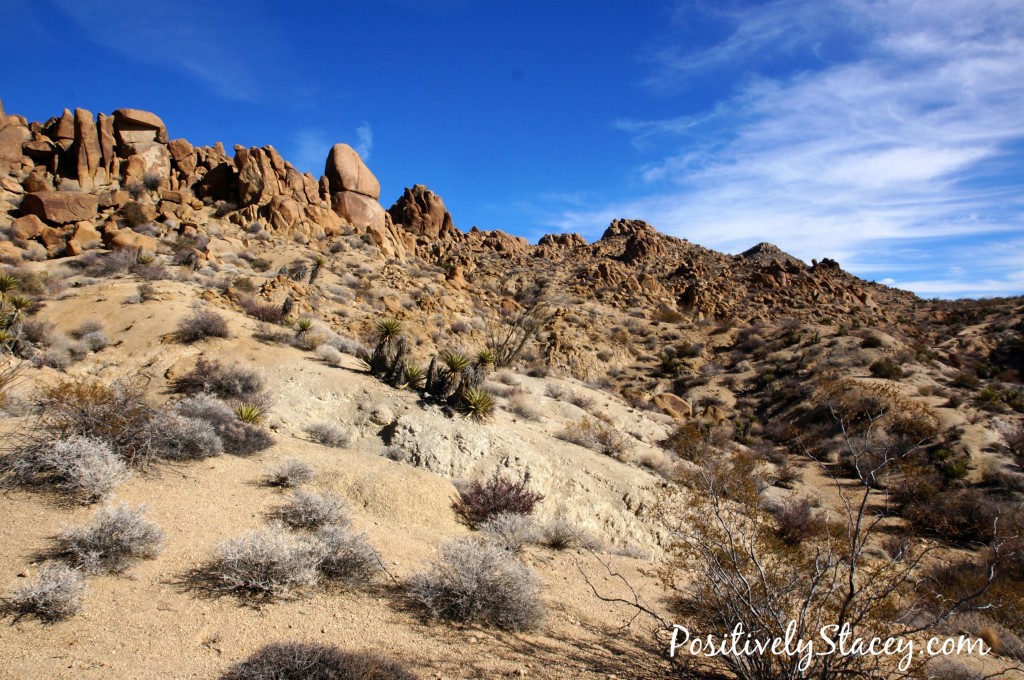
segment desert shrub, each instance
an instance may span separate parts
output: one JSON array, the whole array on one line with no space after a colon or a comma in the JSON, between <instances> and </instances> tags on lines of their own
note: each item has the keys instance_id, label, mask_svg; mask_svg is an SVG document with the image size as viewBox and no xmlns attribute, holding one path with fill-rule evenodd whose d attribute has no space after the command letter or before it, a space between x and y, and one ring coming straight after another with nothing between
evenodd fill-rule
<instances>
[{"instance_id":1,"label":"desert shrub","mask_svg":"<svg viewBox=\"0 0 1024 680\"><path fill-rule=\"evenodd\" d=\"M339 350L332 346L327 344L321 344L315 348L315 355L317 359L335 367L340 364L342 360L342 354Z\"/></svg>"},{"instance_id":2,"label":"desert shrub","mask_svg":"<svg viewBox=\"0 0 1024 680\"><path fill-rule=\"evenodd\" d=\"M543 417L540 410L535 405L536 399L530 395L520 393L511 395L508 399L506 407L510 412L527 420L534 421L542 421Z\"/></svg>"},{"instance_id":3,"label":"desert shrub","mask_svg":"<svg viewBox=\"0 0 1024 680\"><path fill-rule=\"evenodd\" d=\"M626 457L632 451L628 437L606 423L593 418L586 417L577 423L570 423L557 437L561 439L619 459Z\"/></svg>"},{"instance_id":4,"label":"desert shrub","mask_svg":"<svg viewBox=\"0 0 1024 680\"><path fill-rule=\"evenodd\" d=\"M220 455L224 450L224 443L211 423L203 419L185 416L178 413L158 413L147 426L147 438L154 455L161 459L179 461L195 460Z\"/></svg>"},{"instance_id":5,"label":"desert shrub","mask_svg":"<svg viewBox=\"0 0 1024 680\"><path fill-rule=\"evenodd\" d=\"M810 501L806 498L785 502L773 513L775 517L779 536L788 544L797 545L818 533L822 528L822 522L814 515Z\"/></svg>"},{"instance_id":6,"label":"desert shrub","mask_svg":"<svg viewBox=\"0 0 1024 680\"><path fill-rule=\"evenodd\" d=\"M221 544L210 561L190 573L188 578L192 585L212 595L232 595L245 599L269 601L285 597L294 591L313 585L317 582L317 549L309 542L277 527L249 533Z\"/></svg>"},{"instance_id":7,"label":"desert shrub","mask_svg":"<svg viewBox=\"0 0 1024 680\"><path fill-rule=\"evenodd\" d=\"M583 546L595 548L598 543L597 539L568 519L562 511L541 526L541 543L547 547L556 550L565 550Z\"/></svg>"},{"instance_id":8,"label":"desert shrub","mask_svg":"<svg viewBox=\"0 0 1024 680\"><path fill-rule=\"evenodd\" d=\"M179 321L176 331L176 338L182 343L194 343L211 337L226 338L230 337L230 331L226 319L214 310L198 309Z\"/></svg>"},{"instance_id":9,"label":"desert shrub","mask_svg":"<svg viewBox=\"0 0 1024 680\"><path fill-rule=\"evenodd\" d=\"M240 301L240 305L247 314L263 322L275 324L280 324L285 316L281 305L277 305L252 298L246 298Z\"/></svg>"},{"instance_id":10,"label":"desert shrub","mask_svg":"<svg viewBox=\"0 0 1024 680\"><path fill-rule=\"evenodd\" d=\"M138 381L117 380L109 384L85 378L63 379L41 391L42 427L56 438L84 436L101 440L108 444L114 453L129 465L146 464L152 456L148 425L155 412L145 398L142 385Z\"/></svg>"},{"instance_id":11,"label":"desert shrub","mask_svg":"<svg viewBox=\"0 0 1024 680\"><path fill-rule=\"evenodd\" d=\"M374 654L347 652L333 646L301 642L272 643L259 649L245 660L234 665L222 676L222 680L416 680L417 676L398 663Z\"/></svg>"},{"instance_id":12,"label":"desert shrub","mask_svg":"<svg viewBox=\"0 0 1024 680\"><path fill-rule=\"evenodd\" d=\"M901 514L919 530L934 534L955 544L981 544L990 542L994 536L996 518L1012 515L1008 508L990 498L978 489L967 489L943 493L927 492L918 488L916 493L904 505Z\"/></svg>"},{"instance_id":13,"label":"desert shrub","mask_svg":"<svg viewBox=\"0 0 1024 680\"><path fill-rule=\"evenodd\" d=\"M588 409L594 405L594 400L591 396L581 393L576 393L574 392L569 394L568 401L574 405L582 409Z\"/></svg>"},{"instance_id":14,"label":"desert shrub","mask_svg":"<svg viewBox=\"0 0 1024 680\"><path fill-rule=\"evenodd\" d=\"M341 499L329 492L317 493L299 490L293 493L289 501L272 512L271 517L294 529L316 530L327 526L342 527L347 527L350 523L347 506Z\"/></svg>"},{"instance_id":15,"label":"desert shrub","mask_svg":"<svg viewBox=\"0 0 1024 680\"><path fill-rule=\"evenodd\" d=\"M261 426L242 422L236 419L232 422L226 423L216 428L218 434L224 442L224 450L228 453L235 455L244 456L252 455L271 447L276 443L275 438L265 429Z\"/></svg>"},{"instance_id":16,"label":"desert shrub","mask_svg":"<svg viewBox=\"0 0 1024 680\"><path fill-rule=\"evenodd\" d=\"M545 396L553 399L560 400L566 398L567 392L564 387L556 383L549 383L545 385Z\"/></svg>"},{"instance_id":17,"label":"desert shrub","mask_svg":"<svg viewBox=\"0 0 1024 680\"><path fill-rule=\"evenodd\" d=\"M980 384L980 380L976 374L973 371L968 370L959 372L953 379L951 384L954 386L969 389L976 389Z\"/></svg>"},{"instance_id":18,"label":"desert shrub","mask_svg":"<svg viewBox=\"0 0 1024 680\"><path fill-rule=\"evenodd\" d=\"M867 334L862 340L861 347L867 349L873 349L882 347L884 343L880 336L873 334Z\"/></svg>"},{"instance_id":19,"label":"desert shrub","mask_svg":"<svg viewBox=\"0 0 1024 680\"><path fill-rule=\"evenodd\" d=\"M496 471L486 483L476 480L469 484L460 494L460 498L453 506L456 512L471 526L478 526L492 516L502 513L529 514L533 511L535 504L543 499L543 495L530 489L528 476L518 481L513 481L502 476Z\"/></svg>"},{"instance_id":20,"label":"desert shrub","mask_svg":"<svg viewBox=\"0 0 1024 680\"><path fill-rule=\"evenodd\" d=\"M871 375L875 377L893 380L898 380L904 377L904 370L896 361L891 358L887 357L872 363L869 368Z\"/></svg>"},{"instance_id":21,"label":"desert shrub","mask_svg":"<svg viewBox=\"0 0 1024 680\"><path fill-rule=\"evenodd\" d=\"M53 555L65 562L88 573L117 573L123 571L139 559L152 559L161 552L164 535L163 531L155 524L147 520L144 515L144 507L134 511L125 504L115 506L107 506L97 512L91 524L64 529L57 538Z\"/></svg>"},{"instance_id":22,"label":"desert shrub","mask_svg":"<svg viewBox=\"0 0 1024 680\"><path fill-rule=\"evenodd\" d=\"M264 482L267 486L286 488L295 488L312 479L315 473L312 467L297 459L289 459L266 470L264 476Z\"/></svg>"},{"instance_id":23,"label":"desert shrub","mask_svg":"<svg viewBox=\"0 0 1024 680\"><path fill-rule=\"evenodd\" d=\"M105 441L85 436L72 435L66 438L39 441L16 448L0 460L0 473L6 485L45 487L87 502L93 502L102 498L128 477L128 468Z\"/></svg>"},{"instance_id":24,"label":"desert shrub","mask_svg":"<svg viewBox=\"0 0 1024 680\"><path fill-rule=\"evenodd\" d=\"M12 590L8 596L0 601L0 614L13 617L15 622L26 616L33 616L46 623L52 623L68 619L78 613L81 608L81 597L84 591L84 584L79 572L61 563L44 563L36 577L25 584Z\"/></svg>"},{"instance_id":25,"label":"desert shrub","mask_svg":"<svg viewBox=\"0 0 1024 680\"><path fill-rule=\"evenodd\" d=\"M478 529L487 535L488 539L495 544L513 553L520 552L526 545L539 543L541 539L541 533L535 522L530 516L517 513L499 513L491 516L479 525Z\"/></svg>"},{"instance_id":26,"label":"desert shrub","mask_svg":"<svg viewBox=\"0 0 1024 680\"><path fill-rule=\"evenodd\" d=\"M110 340L108 336L101 331L95 331L84 335L80 338L80 342L84 344L90 351L96 352L101 350L110 344Z\"/></svg>"},{"instance_id":27,"label":"desert shrub","mask_svg":"<svg viewBox=\"0 0 1024 680\"><path fill-rule=\"evenodd\" d=\"M380 554L369 542L364 533L353 533L348 527L338 526L325 526L315 535L315 543L317 551L319 572L325 579L351 584L370 581L383 570L383 563Z\"/></svg>"},{"instance_id":28,"label":"desert shrub","mask_svg":"<svg viewBox=\"0 0 1024 680\"><path fill-rule=\"evenodd\" d=\"M350 431L341 428L329 422L319 422L306 427L305 430L312 440L326 446L344 448L350 445L352 435Z\"/></svg>"},{"instance_id":29,"label":"desert shrub","mask_svg":"<svg viewBox=\"0 0 1024 680\"><path fill-rule=\"evenodd\" d=\"M709 428L694 422L690 421L678 426L663 443L666 448L685 460L694 461L702 459L711 449L711 434Z\"/></svg>"},{"instance_id":30,"label":"desert shrub","mask_svg":"<svg viewBox=\"0 0 1024 680\"><path fill-rule=\"evenodd\" d=\"M255 403L262 403L266 401L263 395L264 379L258 371L239 365L224 365L219 361L200 358L194 368L174 381L174 390L186 394L208 393L224 399L240 400Z\"/></svg>"},{"instance_id":31,"label":"desert shrub","mask_svg":"<svg viewBox=\"0 0 1024 680\"><path fill-rule=\"evenodd\" d=\"M481 623L511 630L521 630L535 627L543 617L544 609L540 597L540 583L534 573L514 556L502 548L470 539L460 539L443 544L441 560L432 564L427 571L413 576L407 586L410 597L432 617L461 622Z\"/></svg>"}]
</instances>

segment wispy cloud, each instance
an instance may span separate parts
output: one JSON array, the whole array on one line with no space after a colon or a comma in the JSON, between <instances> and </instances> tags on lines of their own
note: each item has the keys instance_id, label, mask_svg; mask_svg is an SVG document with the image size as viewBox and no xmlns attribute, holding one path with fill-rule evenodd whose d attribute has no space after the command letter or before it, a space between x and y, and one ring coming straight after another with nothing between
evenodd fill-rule
<instances>
[{"instance_id":1,"label":"wispy cloud","mask_svg":"<svg viewBox=\"0 0 1024 680\"><path fill-rule=\"evenodd\" d=\"M373 133L372 128L369 123L364 121L355 131L356 135L356 143L354 147L355 151L361 156L364 161L368 160L373 147Z\"/></svg>"},{"instance_id":2,"label":"wispy cloud","mask_svg":"<svg viewBox=\"0 0 1024 680\"><path fill-rule=\"evenodd\" d=\"M232 25L235 32L247 35L254 45L264 42L248 28L260 26L258 21L248 21L244 31L229 8L207 3L192 7L155 0L110 0L88 3L75 0L54 0L54 4L64 11L88 38L138 62L179 69L191 74L203 82L216 94L229 99L252 102L261 99L260 79L252 65L251 50L218 34L217 26ZM252 7L247 5L245 10L251 18Z\"/></svg>"},{"instance_id":3,"label":"wispy cloud","mask_svg":"<svg viewBox=\"0 0 1024 680\"><path fill-rule=\"evenodd\" d=\"M318 177L323 174L326 159L333 143L323 131L318 129L302 129L293 134L290 147L285 155L298 170L305 172L309 172Z\"/></svg>"},{"instance_id":4,"label":"wispy cloud","mask_svg":"<svg viewBox=\"0 0 1024 680\"><path fill-rule=\"evenodd\" d=\"M842 63L818 64L772 77L752 72L740 90L704 113L661 120L623 120L616 123L646 149L657 143L671 152L635 171L649 189L639 196L589 210L567 209L555 223L561 229L593 232L615 215L644 218L670 233L735 253L760 240L770 240L802 258L833 256L854 272L859 262L880 264L879 251L893 258L884 262L891 279L922 294L1024 293L1024 282L984 261L951 263L942 259L956 255L962 245L1024 234L1024 196L1020 180L1024 157L1024 80L1024 15L1015 1L973 1L845 0L829 3L793 0L747 10L734 16L737 25L727 39L701 52L662 55L657 69L684 78L707 77L748 57L811 48L824 36L836 37L846 18L852 27L841 38L852 45ZM924 279L910 280L900 272L902 266L923 262L938 274L954 263L964 268L963 277L942 286ZM910 261L904 254L909 248L923 256ZM787 29L801 22L811 29Z\"/></svg>"}]
</instances>

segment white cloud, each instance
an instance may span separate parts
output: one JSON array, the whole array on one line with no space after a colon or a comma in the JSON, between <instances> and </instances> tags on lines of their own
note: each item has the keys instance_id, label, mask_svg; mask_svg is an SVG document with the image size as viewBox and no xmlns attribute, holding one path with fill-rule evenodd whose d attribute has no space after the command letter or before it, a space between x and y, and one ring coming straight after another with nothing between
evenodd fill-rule
<instances>
[{"instance_id":1,"label":"white cloud","mask_svg":"<svg viewBox=\"0 0 1024 680\"><path fill-rule=\"evenodd\" d=\"M643 149L663 147L671 152L636 171L648 188L644 195L588 210L567 210L554 222L559 228L593 233L614 216L646 219L662 230L708 246L735 252L767 239L802 258L833 256L853 271L858 260L880 262L872 253L913 246L924 251L936 273L951 263L937 261L935 243L1024 234L1024 196L1020 184L1024 130L1024 15L1015 1L930 2L851 0L829 3L809 1L772 3L734 16L737 26L729 38L704 52L663 55L660 67L680 78L710 77L717 68L735 67L737 60L809 48L822 37L836 38L842 24L854 26L843 38L857 43L846 61L771 79L749 73L741 90L705 112L661 120L624 120L616 122ZM984 273L985 262L962 263L966 278L943 287L922 278L904 285L922 285L919 292L1003 290L1022 281ZM901 256L888 262L890 279L901 280ZM787 28L800 20L812 28L795 32ZM989 280L972 287L970 277Z\"/></svg>"},{"instance_id":2,"label":"white cloud","mask_svg":"<svg viewBox=\"0 0 1024 680\"><path fill-rule=\"evenodd\" d=\"M324 132L318 129L304 129L295 133L291 140L291 148L287 156L296 168L304 172L310 172L315 177L319 177L323 174L327 157L332 144Z\"/></svg>"},{"instance_id":3,"label":"white cloud","mask_svg":"<svg viewBox=\"0 0 1024 680\"><path fill-rule=\"evenodd\" d=\"M365 162L369 159L373 146L373 133L372 128L368 122L363 122L363 124L356 128L356 143L353 148L361 157Z\"/></svg>"}]
</instances>

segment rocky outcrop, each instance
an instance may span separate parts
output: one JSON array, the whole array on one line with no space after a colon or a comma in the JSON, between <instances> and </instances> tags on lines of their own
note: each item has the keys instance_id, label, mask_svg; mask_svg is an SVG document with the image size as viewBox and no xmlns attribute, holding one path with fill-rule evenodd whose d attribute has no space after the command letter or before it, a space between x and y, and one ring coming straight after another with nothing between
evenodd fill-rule
<instances>
[{"instance_id":1,"label":"rocky outcrop","mask_svg":"<svg viewBox=\"0 0 1024 680\"><path fill-rule=\"evenodd\" d=\"M119 144L129 146L136 144L153 142L163 144L168 143L167 130L162 120L155 114L141 110L124 108L115 110L113 114L114 121L113 126L115 137Z\"/></svg>"},{"instance_id":2,"label":"rocky outcrop","mask_svg":"<svg viewBox=\"0 0 1024 680\"><path fill-rule=\"evenodd\" d=\"M325 184L333 212L358 232L368 234L386 257L404 258L407 250L407 244L400 229L396 228L391 219L377 200L380 192L379 182L355 151L347 144L340 143L334 145L330 151L325 166L325 174L321 186Z\"/></svg>"},{"instance_id":3,"label":"rocky outcrop","mask_svg":"<svg viewBox=\"0 0 1024 680\"><path fill-rule=\"evenodd\" d=\"M418 184L405 189L402 196L388 211L393 223L406 231L425 241L432 241L440 239L459 241L463 235L454 225L451 217L441 197L429 190L426 186Z\"/></svg>"},{"instance_id":4,"label":"rocky outcrop","mask_svg":"<svg viewBox=\"0 0 1024 680\"><path fill-rule=\"evenodd\" d=\"M375 200L379 198L380 192L379 182L360 157L348 144L338 143L331 148L325 166L325 176L329 183L331 195L338 192L353 192L367 196Z\"/></svg>"},{"instance_id":5,"label":"rocky outcrop","mask_svg":"<svg viewBox=\"0 0 1024 680\"><path fill-rule=\"evenodd\" d=\"M75 145L77 165L76 170L80 188L84 190L91 190L98 184L105 184L106 176L98 178L97 174L102 165L102 152L99 139L99 133L92 113L77 107L74 114Z\"/></svg>"},{"instance_id":6,"label":"rocky outcrop","mask_svg":"<svg viewBox=\"0 0 1024 680\"><path fill-rule=\"evenodd\" d=\"M27 195L21 205L22 212L29 215L33 215L53 224L68 224L80 221L95 219L97 213L98 201L95 195L79 192L57 191L45 191Z\"/></svg>"}]
</instances>

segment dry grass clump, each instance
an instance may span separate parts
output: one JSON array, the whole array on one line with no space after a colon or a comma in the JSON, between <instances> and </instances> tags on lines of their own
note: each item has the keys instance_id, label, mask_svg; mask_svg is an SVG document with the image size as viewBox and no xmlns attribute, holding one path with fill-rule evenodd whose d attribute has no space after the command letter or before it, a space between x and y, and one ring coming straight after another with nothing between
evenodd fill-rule
<instances>
[{"instance_id":1,"label":"dry grass clump","mask_svg":"<svg viewBox=\"0 0 1024 680\"><path fill-rule=\"evenodd\" d=\"M87 503L101 499L126 479L129 473L127 466L104 441L86 436L72 435L66 438L44 440L18 447L0 459L0 478L5 486L43 487Z\"/></svg>"},{"instance_id":2,"label":"dry grass clump","mask_svg":"<svg viewBox=\"0 0 1024 680\"><path fill-rule=\"evenodd\" d=\"M351 442L352 433L328 422L319 422L306 427L305 432L309 435L312 440L325 446L344 448L349 446Z\"/></svg>"},{"instance_id":3,"label":"dry grass clump","mask_svg":"<svg viewBox=\"0 0 1024 680\"><path fill-rule=\"evenodd\" d=\"M593 418L586 417L579 422L569 424L562 432L558 434L558 438L621 460L628 457L632 449L629 438L608 424Z\"/></svg>"},{"instance_id":4,"label":"dry grass clump","mask_svg":"<svg viewBox=\"0 0 1024 680\"><path fill-rule=\"evenodd\" d=\"M79 572L63 564L50 562L44 563L36 577L23 585L12 590L8 596L0 601L0 615L13 617L15 623L25 616L33 616L46 623L53 623L71 618L81 610L81 598L84 591L84 584Z\"/></svg>"},{"instance_id":5,"label":"dry grass clump","mask_svg":"<svg viewBox=\"0 0 1024 680\"><path fill-rule=\"evenodd\" d=\"M200 358L193 369L176 380L173 385L176 391L186 394L196 394L203 393L212 394L223 399L244 401L261 404L267 400L263 397L264 379L258 371L239 365L224 366L220 361Z\"/></svg>"},{"instance_id":6,"label":"dry grass clump","mask_svg":"<svg viewBox=\"0 0 1024 680\"><path fill-rule=\"evenodd\" d=\"M121 573L137 560L154 558L161 552L164 535L160 527L144 518L144 507L134 510L123 504L101 508L96 514L91 524L64 529L57 538L53 555L65 562L88 573Z\"/></svg>"},{"instance_id":7,"label":"dry grass clump","mask_svg":"<svg viewBox=\"0 0 1024 680\"><path fill-rule=\"evenodd\" d=\"M221 544L211 561L190 573L188 579L192 585L212 595L231 595L246 599L270 601L288 596L295 591L314 585L318 580L316 547L308 541L277 527L249 533Z\"/></svg>"},{"instance_id":8,"label":"dry grass clump","mask_svg":"<svg viewBox=\"0 0 1024 680\"><path fill-rule=\"evenodd\" d=\"M315 530L328 526L339 527L347 527L350 523L347 506L341 499L329 492L317 493L300 490L293 493L292 497L283 505L272 511L271 517L294 529Z\"/></svg>"},{"instance_id":9,"label":"dry grass clump","mask_svg":"<svg viewBox=\"0 0 1024 680\"><path fill-rule=\"evenodd\" d=\"M241 299L240 304L244 311L250 316L262 322L274 324L280 324L284 316L283 310L281 305L276 305L258 300L251 297Z\"/></svg>"},{"instance_id":10,"label":"dry grass clump","mask_svg":"<svg viewBox=\"0 0 1024 680\"><path fill-rule=\"evenodd\" d=\"M274 445L275 441L274 437L260 425L241 421L235 411L224 402L208 394L198 394L182 401L176 407L176 412L180 415L205 421L210 424L222 441L224 451L231 454L244 456L253 454Z\"/></svg>"},{"instance_id":11,"label":"dry grass clump","mask_svg":"<svg viewBox=\"0 0 1024 680\"><path fill-rule=\"evenodd\" d=\"M334 646L301 642L272 643L256 651L245 660L236 664L222 676L222 680L415 680L418 677L398 663L375 654L346 652Z\"/></svg>"},{"instance_id":12,"label":"dry grass clump","mask_svg":"<svg viewBox=\"0 0 1024 680\"><path fill-rule=\"evenodd\" d=\"M516 482L506 478L495 471L491 478L484 482L475 480L460 492L460 498L452 507L470 526L477 527L493 515L513 513L524 515L532 512L536 503L543 499L544 495L530 489L528 476Z\"/></svg>"},{"instance_id":13,"label":"dry grass clump","mask_svg":"<svg viewBox=\"0 0 1024 680\"><path fill-rule=\"evenodd\" d=\"M536 405L536 398L531 395L523 393L517 393L509 396L506 405L507 410L516 415L530 421L538 422L544 420L540 410Z\"/></svg>"},{"instance_id":14,"label":"dry grass clump","mask_svg":"<svg viewBox=\"0 0 1024 680\"><path fill-rule=\"evenodd\" d=\"M157 413L148 426L149 441L154 450L158 451L160 459L179 461L197 460L219 455L224 452L224 443L211 423L202 419L185 416L178 413Z\"/></svg>"},{"instance_id":15,"label":"dry grass clump","mask_svg":"<svg viewBox=\"0 0 1024 680\"><path fill-rule=\"evenodd\" d=\"M342 360L342 353L334 347L328 344L321 344L315 348L315 355L317 359L333 366L339 366Z\"/></svg>"},{"instance_id":16,"label":"dry grass clump","mask_svg":"<svg viewBox=\"0 0 1024 680\"><path fill-rule=\"evenodd\" d=\"M230 330L226 319L218 313L208 309L198 309L180 320L176 328L175 338L180 342L188 344L200 341L209 338L230 338Z\"/></svg>"},{"instance_id":17,"label":"dry grass clump","mask_svg":"<svg viewBox=\"0 0 1024 680\"><path fill-rule=\"evenodd\" d=\"M267 486L286 488L295 488L311 480L315 474L313 468L299 459L289 459L265 471L264 482Z\"/></svg>"},{"instance_id":18,"label":"dry grass clump","mask_svg":"<svg viewBox=\"0 0 1024 680\"><path fill-rule=\"evenodd\" d=\"M510 630L523 630L536 627L544 616L544 607L540 597L540 582L532 570L503 548L471 539L459 539L444 544L441 549L442 558L430 565L427 571L414 575L407 584L408 594L430 617L462 622L480 623Z\"/></svg>"}]
</instances>

